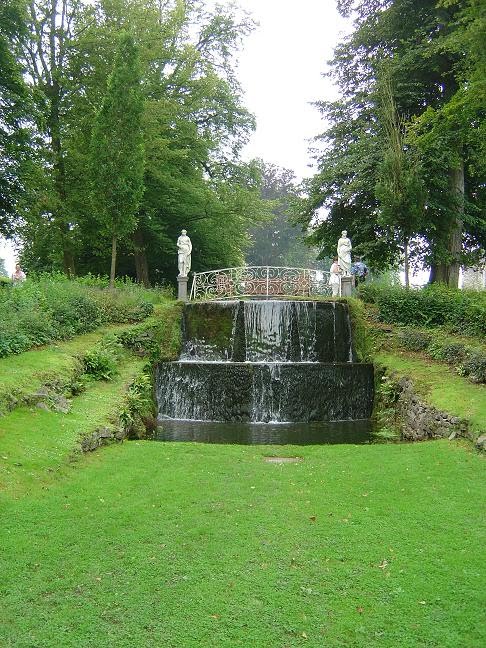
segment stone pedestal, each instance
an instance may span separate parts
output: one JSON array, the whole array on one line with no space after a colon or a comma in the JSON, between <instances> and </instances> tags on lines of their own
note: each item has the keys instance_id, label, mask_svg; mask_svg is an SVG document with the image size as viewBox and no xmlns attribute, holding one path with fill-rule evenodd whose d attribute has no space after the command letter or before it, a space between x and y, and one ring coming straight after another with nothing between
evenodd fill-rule
<instances>
[{"instance_id":1,"label":"stone pedestal","mask_svg":"<svg viewBox=\"0 0 486 648\"><path fill-rule=\"evenodd\" d=\"M188 301L187 287L188 283L188 276L184 276L178 275L177 279L178 283L178 300L186 302Z\"/></svg>"},{"instance_id":2,"label":"stone pedestal","mask_svg":"<svg viewBox=\"0 0 486 648\"><path fill-rule=\"evenodd\" d=\"M354 276L343 276L339 278L341 283L340 288L340 297L350 297L352 294L352 290L354 286L355 281Z\"/></svg>"}]
</instances>

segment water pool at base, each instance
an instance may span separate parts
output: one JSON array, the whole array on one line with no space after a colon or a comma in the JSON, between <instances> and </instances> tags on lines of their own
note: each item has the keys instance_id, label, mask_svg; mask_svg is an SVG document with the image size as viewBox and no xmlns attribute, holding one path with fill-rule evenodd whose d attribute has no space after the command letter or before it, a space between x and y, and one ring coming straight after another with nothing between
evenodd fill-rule
<instances>
[{"instance_id":1,"label":"water pool at base","mask_svg":"<svg viewBox=\"0 0 486 648\"><path fill-rule=\"evenodd\" d=\"M160 426L153 438L157 441L174 442L193 442L227 444L254 445L284 445L361 444L371 443L372 426L369 420L342 421L336 422L288 423L270 423L220 422L164 419L160 421Z\"/></svg>"}]
</instances>

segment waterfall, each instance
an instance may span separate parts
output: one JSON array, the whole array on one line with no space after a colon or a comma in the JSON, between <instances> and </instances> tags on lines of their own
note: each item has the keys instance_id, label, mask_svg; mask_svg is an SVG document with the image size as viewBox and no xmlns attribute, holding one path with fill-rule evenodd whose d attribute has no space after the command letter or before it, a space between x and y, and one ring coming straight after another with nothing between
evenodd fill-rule
<instances>
[{"instance_id":1,"label":"waterfall","mask_svg":"<svg viewBox=\"0 0 486 648\"><path fill-rule=\"evenodd\" d=\"M179 361L158 364L156 380L156 387L159 416L176 419L226 421L274 422L355 420L369 418L373 401L373 369L371 365L355 363L348 309L346 303L336 302L256 300L248 301L194 303L185 305L183 320L183 346Z\"/></svg>"}]
</instances>

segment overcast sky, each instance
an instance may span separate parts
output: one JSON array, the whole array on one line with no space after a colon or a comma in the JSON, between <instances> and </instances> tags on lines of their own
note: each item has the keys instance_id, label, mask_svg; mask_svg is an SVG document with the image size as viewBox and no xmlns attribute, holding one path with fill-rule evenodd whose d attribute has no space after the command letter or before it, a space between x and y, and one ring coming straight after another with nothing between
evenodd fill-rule
<instances>
[{"instance_id":1,"label":"overcast sky","mask_svg":"<svg viewBox=\"0 0 486 648\"><path fill-rule=\"evenodd\" d=\"M314 101L335 98L336 90L329 79L323 77L327 61L331 58L333 49L345 33L346 23L337 13L334 0L300 0L296 3L283 0L239 0L238 5L250 12L259 25L247 39L239 56L239 77L245 92L245 105L257 118L257 128L244 152L244 158L260 157L266 161L293 170L299 179L312 173L308 151L308 140L323 131L323 124L318 112L310 103ZM14 255L11 246L0 240L0 256L6 259L7 270L12 273L14 265Z\"/></svg>"},{"instance_id":2,"label":"overcast sky","mask_svg":"<svg viewBox=\"0 0 486 648\"><path fill-rule=\"evenodd\" d=\"M323 131L323 123L317 110L311 105L312 101L336 98L337 92L330 79L322 77L335 46L349 29L348 24L338 15L334 0L300 0L296 2L285 2L281 0L239 0L239 5L248 10L259 24L255 31L246 39L244 48L239 57L239 76L245 91L246 105L257 117L257 129L245 151L245 157L259 157L295 171L297 177L301 178L312 174L311 161L308 151L309 139Z\"/></svg>"}]
</instances>

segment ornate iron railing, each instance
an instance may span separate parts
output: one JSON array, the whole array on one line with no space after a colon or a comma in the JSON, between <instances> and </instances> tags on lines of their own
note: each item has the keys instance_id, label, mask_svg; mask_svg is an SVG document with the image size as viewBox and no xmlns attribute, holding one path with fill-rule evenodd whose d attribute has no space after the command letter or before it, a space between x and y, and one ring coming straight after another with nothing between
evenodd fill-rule
<instances>
[{"instance_id":1,"label":"ornate iron railing","mask_svg":"<svg viewBox=\"0 0 486 648\"><path fill-rule=\"evenodd\" d=\"M257 297L262 298L286 296L307 297L331 294L331 288L329 282L329 272L310 269L267 266L247 266L243 267L226 268L193 274L193 281L190 296L190 300L201 299L205 300L218 299L226 299L238 297Z\"/></svg>"}]
</instances>

